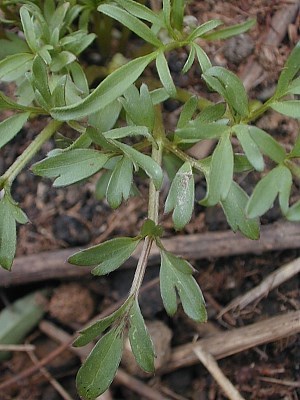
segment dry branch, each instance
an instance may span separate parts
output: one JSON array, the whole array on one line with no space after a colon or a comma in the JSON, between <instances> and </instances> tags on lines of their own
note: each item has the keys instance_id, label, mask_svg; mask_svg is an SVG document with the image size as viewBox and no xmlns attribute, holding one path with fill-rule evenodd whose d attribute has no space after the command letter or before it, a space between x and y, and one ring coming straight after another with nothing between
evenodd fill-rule
<instances>
[{"instance_id":1,"label":"dry branch","mask_svg":"<svg viewBox=\"0 0 300 400\"><path fill-rule=\"evenodd\" d=\"M170 251L174 253L190 260L204 259L230 256L244 254L260 254L267 251L300 248L300 225L296 223L282 222L278 222L274 224L263 226L261 230L261 238L257 241L252 241L237 233L237 235L231 231L210 232L202 234L180 235L163 240L164 246ZM78 250L78 248L71 248L62 250L52 251L26 256L16 258L13 268L11 272L0 269L0 287L5 287L50 279L79 277L90 273L90 268L84 267L72 266L66 262L67 258ZM158 249L154 247L151 252L149 261L149 265L156 265L159 261L159 253ZM134 255L124 264L128 267L135 267L140 252L139 248Z\"/></svg>"},{"instance_id":2,"label":"dry branch","mask_svg":"<svg viewBox=\"0 0 300 400\"><path fill-rule=\"evenodd\" d=\"M177 369L183 367L198 363L198 358L195 354L198 344L206 351L210 353L216 359L220 359L226 357L259 345L279 340L296 334L300 332L300 311L295 311L279 316L274 317L243 327L220 333L208 338L202 339L197 343L192 343L180 346L175 349L167 366L161 369L158 373L166 373Z\"/></svg>"},{"instance_id":3,"label":"dry branch","mask_svg":"<svg viewBox=\"0 0 300 400\"><path fill-rule=\"evenodd\" d=\"M260 284L243 295L237 297L219 312L219 317L231 310L239 308L240 310L244 308L249 304L254 301L268 295L269 292L284 282L288 280L300 272L300 258L297 259L279 268L275 271L266 277Z\"/></svg>"}]
</instances>

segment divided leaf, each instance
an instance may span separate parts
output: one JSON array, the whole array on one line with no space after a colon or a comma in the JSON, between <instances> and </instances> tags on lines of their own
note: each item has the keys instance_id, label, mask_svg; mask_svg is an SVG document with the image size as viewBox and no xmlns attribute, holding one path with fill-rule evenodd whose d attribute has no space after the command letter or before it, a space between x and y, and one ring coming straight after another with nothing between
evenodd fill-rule
<instances>
[{"instance_id":1,"label":"divided leaf","mask_svg":"<svg viewBox=\"0 0 300 400\"><path fill-rule=\"evenodd\" d=\"M80 251L71 256L68 260L69 263L81 266L91 266L98 265L91 271L95 275L105 275L119 268L133 253L140 241L139 237L134 238L126 237L121 237L119 238L112 239L98 245L93 246L85 250Z\"/></svg>"},{"instance_id":2,"label":"divided leaf","mask_svg":"<svg viewBox=\"0 0 300 400\"><path fill-rule=\"evenodd\" d=\"M108 389L114 378L121 360L123 345L123 335L122 331L123 327L122 325L112 329L100 339L87 358L79 370L76 379L76 383L79 395L85 400L94 400Z\"/></svg>"},{"instance_id":3,"label":"divided leaf","mask_svg":"<svg viewBox=\"0 0 300 400\"><path fill-rule=\"evenodd\" d=\"M89 149L75 149L73 150L69 150L47 158L37 163L32 166L32 171L37 175L50 178L55 178L53 185L55 187L66 186L82 180L91 176L100 170L108 160L108 157L98 151Z\"/></svg>"},{"instance_id":4,"label":"divided leaf","mask_svg":"<svg viewBox=\"0 0 300 400\"><path fill-rule=\"evenodd\" d=\"M235 232L239 230L247 237L251 239L255 240L259 238L259 222L258 218L249 219L246 215L245 209L247 205L249 197L244 191L237 183L233 181L231 185L230 189L226 198L220 202L226 216L226 218L232 230Z\"/></svg>"},{"instance_id":5,"label":"divided leaf","mask_svg":"<svg viewBox=\"0 0 300 400\"><path fill-rule=\"evenodd\" d=\"M268 173L268 174L259 181L254 190L248 202L246 209L246 213L249 218L255 218L262 215L271 208L278 194L279 194L279 201L283 214L287 213L288 209L288 203L292 182L292 176L290 170L286 167L282 165L279 165Z\"/></svg>"},{"instance_id":6,"label":"divided leaf","mask_svg":"<svg viewBox=\"0 0 300 400\"><path fill-rule=\"evenodd\" d=\"M137 299L136 298L130 310L129 317L129 332L128 332L131 348L135 358L140 367L145 371L150 373L154 372L154 358L155 356L153 344L144 321Z\"/></svg>"},{"instance_id":7,"label":"divided leaf","mask_svg":"<svg viewBox=\"0 0 300 400\"><path fill-rule=\"evenodd\" d=\"M174 315L177 309L177 292L179 296L184 310L188 316L198 322L205 322L207 319L205 304L202 293L196 281L192 275L192 268L188 262L178 257L177 257L166 251L162 250L161 255L160 282L160 288L163 301L166 310L169 315Z\"/></svg>"},{"instance_id":8,"label":"divided leaf","mask_svg":"<svg viewBox=\"0 0 300 400\"><path fill-rule=\"evenodd\" d=\"M178 171L175 176L173 180L166 200L165 207L165 213L169 212L173 209L174 210L172 216L175 228L179 230L181 229L190 221L192 214L194 206L194 178L191 164L189 162L185 162Z\"/></svg>"},{"instance_id":9,"label":"divided leaf","mask_svg":"<svg viewBox=\"0 0 300 400\"><path fill-rule=\"evenodd\" d=\"M129 197L131 189L133 178L133 166L131 161L126 157L122 157L118 162L111 175L108 184L106 195L109 205L113 208L119 207L123 199L126 201Z\"/></svg>"}]
</instances>

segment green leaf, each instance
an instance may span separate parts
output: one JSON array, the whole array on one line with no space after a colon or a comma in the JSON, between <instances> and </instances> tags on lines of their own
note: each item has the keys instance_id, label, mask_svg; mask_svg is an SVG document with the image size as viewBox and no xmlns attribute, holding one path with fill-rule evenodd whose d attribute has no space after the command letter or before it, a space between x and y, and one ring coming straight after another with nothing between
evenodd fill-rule
<instances>
[{"instance_id":1,"label":"green leaf","mask_svg":"<svg viewBox=\"0 0 300 400\"><path fill-rule=\"evenodd\" d=\"M127 157L122 157L122 159L118 162L111 175L108 185L106 194L109 205L113 208L119 207L123 199L126 201L129 197L133 179L133 166L131 161Z\"/></svg>"},{"instance_id":2,"label":"green leaf","mask_svg":"<svg viewBox=\"0 0 300 400\"><path fill-rule=\"evenodd\" d=\"M127 137L136 136L143 136L147 138L151 141L154 139L152 137L149 133L147 127L143 126L125 126L127 127L116 128L103 133L103 136L108 139L119 139Z\"/></svg>"},{"instance_id":3,"label":"green leaf","mask_svg":"<svg viewBox=\"0 0 300 400\"><path fill-rule=\"evenodd\" d=\"M287 212L288 204L288 199L291 186L291 173L287 167L280 165L275 168L259 181L254 190L248 202L246 209L247 216L250 218L254 218L262 215L269 210L272 206L278 194L279 194L280 198L280 205L284 213Z\"/></svg>"},{"instance_id":4,"label":"green leaf","mask_svg":"<svg viewBox=\"0 0 300 400\"><path fill-rule=\"evenodd\" d=\"M160 188L163 180L163 174L160 166L150 157L123 143L119 142L115 140L112 140L113 144L115 144L128 158L132 160L133 163L137 165L145 171L148 176L152 179L155 186L157 190Z\"/></svg>"},{"instance_id":5,"label":"green leaf","mask_svg":"<svg viewBox=\"0 0 300 400\"><path fill-rule=\"evenodd\" d=\"M276 90L275 95L276 98L279 98L285 95L292 79L295 77L300 68L300 62L299 64L300 56L300 42L298 42L290 54L280 75L278 81Z\"/></svg>"},{"instance_id":6,"label":"green leaf","mask_svg":"<svg viewBox=\"0 0 300 400\"><path fill-rule=\"evenodd\" d=\"M45 308L41 300L42 292L34 292L22 297L2 310L0 314L0 341L1 345L8 344L16 344L20 343L25 339L29 332L34 329L42 318L45 312ZM0 362L6 359L10 355L6 352L0 351Z\"/></svg>"},{"instance_id":7,"label":"green leaf","mask_svg":"<svg viewBox=\"0 0 300 400\"><path fill-rule=\"evenodd\" d=\"M83 100L75 104L65 107L57 107L52 109L51 114L55 120L65 120L80 119L96 112L102 109L122 95L131 84L137 80L147 66L155 57L156 53L152 53L145 56L134 59L116 70L105 78L93 92Z\"/></svg>"},{"instance_id":8,"label":"green leaf","mask_svg":"<svg viewBox=\"0 0 300 400\"><path fill-rule=\"evenodd\" d=\"M33 20L26 6L25 5L20 8L20 13L21 21L26 41L33 53L37 53L38 49L38 40L35 34L35 26L33 22Z\"/></svg>"},{"instance_id":9,"label":"green leaf","mask_svg":"<svg viewBox=\"0 0 300 400\"><path fill-rule=\"evenodd\" d=\"M200 112L195 120L195 123L208 123L216 121L222 118L226 110L226 105L223 103L216 103L218 104L211 105L206 107Z\"/></svg>"},{"instance_id":10,"label":"green leaf","mask_svg":"<svg viewBox=\"0 0 300 400\"><path fill-rule=\"evenodd\" d=\"M120 327L117 326L100 339L84 363L79 370L76 379L76 383L79 395L85 400L94 400L108 389L114 378L121 359L123 347L123 335Z\"/></svg>"},{"instance_id":11,"label":"green leaf","mask_svg":"<svg viewBox=\"0 0 300 400\"><path fill-rule=\"evenodd\" d=\"M168 93L171 97L175 97L176 95L176 88L174 84L173 79L170 72L167 61L163 52L164 51L159 51L156 60L156 66L159 77L161 82Z\"/></svg>"},{"instance_id":12,"label":"green leaf","mask_svg":"<svg viewBox=\"0 0 300 400\"><path fill-rule=\"evenodd\" d=\"M194 180L191 163L185 162L182 166L178 171L171 185L165 204L165 212L167 213L174 209L172 216L175 228L179 230L181 229L190 221L192 214L194 206Z\"/></svg>"},{"instance_id":13,"label":"green leaf","mask_svg":"<svg viewBox=\"0 0 300 400\"><path fill-rule=\"evenodd\" d=\"M204 322L207 320L207 316L203 296L199 287L192 275L192 270L186 261L177 257L166 251L161 251L160 285L163 302L167 312L170 315L174 315L177 309L176 290L180 298L185 313L191 318L198 322Z\"/></svg>"},{"instance_id":14,"label":"green leaf","mask_svg":"<svg viewBox=\"0 0 300 400\"><path fill-rule=\"evenodd\" d=\"M170 0L163 0L163 14L166 27L170 30L172 29L171 26L171 4Z\"/></svg>"},{"instance_id":15,"label":"green leaf","mask_svg":"<svg viewBox=\"0 0 300 400\"><path fill-rule=\"evenodd\" d=\"M90 266L97 265L92 272L95 275L102 275L110 273L118 268L129 258L136 248L140 240L139 238L122 237L118 238L112 239L100 244L74 254L68 260L68 262L75 265Z\"/></svg>"},{"instance_id":16,"label":"green leaf","mask_svg":"<svg viewBox=\"0 0 300 400\"><path fill-rule=\"evenodd\" d=\"M287 94L291 94L300 95L300 77L291 82L288 87Z\"/></svg>"},{"instance_id":17,"label":"green leaf","mask_svg":"<svg viewBox=\"0 0 300 400\"><path fill-rule=\"evenodd\" d=\"M120 5L127 11L136 17L140 19L142 19L152 23L152 24L163 27L163 23L162 21L157 14L156 14L150 9L142 4L137 3L136 1L130 0L116 0L116 2Z\"/></svg>"},{"instance_id":18,"label":"green leaf","mask_svg":"<svg viewBox=\"0 0 300 400\"><path fill-rule=\"evenodd\" d=\"M115 100L111 103L110 103L95 113L91 114L88 119L90 125L102 132L105 132L113 128L119 116L122 107L121 104L118 100Z\"/></svg>"},{"instance_id":19,"label":"green leaf","mask_svg":"<svg viewBox=\"0 0 300 400\"><path fill-rule=\"evenodd\" d=\"M226 125L215 123L199 123L197 119L185 127L181 129L176 129L175 134L180 138L180 142L185 143L194 143L200 141L200 140L221 138L220 137L225 134L231 129Z\"/></svg>"},{"instance_id":20,"label":"green leaf","mask_svg":"<svg viewBox=\"0 0 300 400\"><path fill-rule=\"evenodd\" d=\"M183 21L185 4L185 0L173 0L172 7L172 17L174 28L181 32L183 27Z\"/></svg>"},{"instance_id":21,"label":"green leaf","mask_svg":"<svg viewBox=\"0 0 300 400\"><path fill-rule=\"evenodd\" d=\"M12 266L15 254L16 248L16 221L23 224L27 222L27 217L12 200L9 195L5 194L3 198L0 201L0 266L5 269L10 270Z\"/></svg>"},{"instance_id":22,"label":"green leaf","mask_svg":"<svg viewBox=\"0 0 300 400\"><path fill-rule=\"evenodd\" d=\"M256 24L256 19L250 19L240 24L234 25L227 28L221 29L215 32L205 34L203 37L204 38L208 40L213 40L226 39L230 37L238 35L247 31Z\"/></svg>"},{"instance_id":23,"label":"green leaf","mask_svg":"<svg viewBox=\"0 0 300 400\"><path fill-rule=\"evenodd\" d=\"M83 95L83 96L87 96L89 93L89 88L86 76L81 65L77 62L72 62L68 67L68 68L71 73L74 83L79 90L80 90Z\"/></svg>"},{"instance_id":24,"label":"green leaf","mask_svg":"<svg viewBox=\"0 0 300 400\"><path fill-rule=\"evenodd\" d=\"M291 206L285 216L289 221L293 221L297 222L300 221L300 201L298 201L292 206Z\"/></svg>"},{"instance_id":25,"label":"green leaf","mask_svg":"<svg viewBox=\"0 0 300 400\"><path fill-rule=\"evenodd\" d=\"M280 163L284 161L286 157L286 153L284 148L270 135L261 129L254 126L248 126L248 131L251 137L259 147L262 153L266 155L270 158L277 163Z\"/></svg>"},{"instance_id":26,"label":"green leaf","mask_svg":"<svg viewBox=\"0 0 300 400\"><path fill-rule=\"evenodd\" d=\"M17 134L22 128L25 123L29 117L30 113L26 112L27 113L22 113L16 114L11 117L8 118L0 123L0 148L2 147L16 136Z\"/></svg>"},{"instance_id":27,"label":"green leaf","mask_svg":"<svg viewBox=\"0 0 300 400\"><path fill-rule=\"evenodd\" d=\"M207 33L208 32L223 24L223 22L219 20L211 20L204 23L199 26L191 33L187 39L189 41L194 41L196 38L201 37Z\"/></svg>"},{"instance_id":28,"label":"green leaf","mask_svg":"<svg viewBox=\"0 0 300 400\"><path fill-rule=\"evenodd\" d=\"M95 150L87 149L73 149L45 159L37 163L32 166L32 171L37 175L50 178L56 178L53 184L56 187L69 185L82 180L91 176L100 170L108 160L107 156Z\"/></svg>"},{"instance_id":29,"label":"green leaf","mask_svg":"<svg viewBox=\"0 0 300 400\"><path fill-rule=\"evenodd\" d=\"M153 32L148 26L133 15L129 13L123 9L115 5L111 4L102 4L96 9L121 23L128 28L137 35L139 36L147 42L157 47L162 46L160 41Z\"/></svg>"},{"instance_id":30,"label":"green leaf","mask_svg":"<svg viewBox=\"0 0 300 400\"><path fill-rule=\"evenodd\" d=\"M40 56L36 56L33 62L32 71L33 84L36 89L37 89L47 104L47 108L46 109L51 107L51 93L49 88L48 79L48 73L46 64Z\"/></svg>"},{"instance_id":31,"label":"green leaf","mask_svg":"<svg viewBox=\"0 0 300 400\"><path fill-rule=\"evenodd\" d=\"M61 52L54 56L51 63L50 68L52 72L59 72L66 66L67 66L72 63L76 60L76 56L72 53L68 51L61 51Z\"/></svg>"},{"instance_id":32,"label":"green leaf","mask_svg":"<svg viewBox=\"0 0 300 400\"><path fill-rule=\"evenodd\" d=\"M39 108L34 107L30 107L19 104L15 102L8 97L4 95L4 94L0 92L0 110L6 109L15 110L32 112L36 112L37 113L41 111Z\"/></svg>"},{"instance_id":33,"label":"green leaf","mask_svg":"<svg viewBox=\"0 0 300 400\"><path fill-rule=\"evenodd\" d=\"M250 131L250 126L244 125L237 125L232 128L236 135L245 153L245 154L249 161L257 171L264 171L264 160L262 155L258 146L251 136Z\"/></svg>"},{"instance_id":34,"label":"green leaf","mask_svg":"<svg viewBox=\"0 0 300 400\"><path fill-rule=\"evenodd\" d=\"M155 355L152 341L144 321L137 299L136 298L130 310L129 317L129 330L128 334L131 347L132 351L137 362L141 368L145 371L150 373L154 372L154 359Z\"/></svg>"},{"instance_id":35,"label":"green leaf","mask_svg":"<svg viewBox=\"0 0 300 400\"><path fill-rule=\"evenodd\" d=\"M153 238L161 237L163 233L163 229L161 225L157 225L153 220L149 219L147 219L143 224L141 230L141 235L144 239L147 236L149 236Z\"/></svg>"},{"instance_id":36,"label":"green leaf","mask_svg":"<svg viewBox=\"0 0 300 400\"><path fill-rule=\"evenodd\" d=\"M246 91L241 81L235 74L228 70L222 67L215 66L210 68L203 73L203 77L210 86L212 81L206 79L209 77L212 77L217 79L221 85L222 89L221 91L218 87L213 87L213 89L217 90L225 99L228 103L237 113L243 117L247 116L249 111L248 106L248 99Z\"/></svg>"},{"instance_id":37,"label":"green leaf","mask_svg":"<svg viewBox=\"0 0 300 400\"><path fill-rule=\"evenodd\" d=\"M179 129L184 127L189 123L193 116L197 108L198 104L198 100L196 96L191 96L188 100L184 105L181 112L177 125L178 130Z\"/></svg>"},{"instance_id":38,"label":"green leaf","mask_svg":"<svg viewBox=\"0 0 300 400\"><path fill-rule=\"evenodd\" d=\"M228 222L232 230L235 232L239 230L247 237L254 240L258 239L260 231L259 228L259 222L258 218L250 219L246 216L245 209L248 202L248 195L244 191L238 184L233 181L229 190L228 195L225 199L220 202L226 216Z\"/></svg>"},{"instance_id":39,"label":"green leaf","mask_svg":"<svg viewBox=\"0 0 300 400\"><path fill-rule=\"evenodd\" d=\"M23 38L21 38L15 33L10 32L6 32L5 37L6 35L7 39L0 39L0 59L3 59L10 55L22 53L28 53L31 51L30 50Z\"/></svg>"},{"instance_id":40,"label":"green leaf","mask_svg":"<svg viewBox=\"0 0 300 400\"><path fill-rule=\"evenodd\" d=\"M17 54L11 55L0 61L0 80L6 82L14 81L24 75L28 71L30 70L33 58L33 54L23 53L19 53Z\"/></svg>"},{"instance_id":41,"label":"green leaf","mask_svg":"<svg viewBox=\"0 0 300 400\"><path fill-rule=\"evenodd\" d=\"M200 65L202 72L204 73L209 69L213 66L212 65L209 58L202 48L197 44L193 42L192 47L195 49L198 61Z\"/></svg>"},{"instance_id":42,"label":"green leaf","mask_svg":"<svg viewBox=\"0 0 300 400\"><path fill-rule=\"evenodd\" d=\"M211 206L217 204L220 200L224 200L227 196L232 183L233 171L233 152L231 144L229 135L224 135L220 140L213 153L210 168L208 179L208 189L206 197L199 203L207 206Z\"/></svg>"},{"instance_id":43,"label":"green leaf","mask_svg":"<svg viewBox=\"0 0 300 400\"><path fill-rule=\"evenodd\" d=\"M190 47L190 51L187 59L182 69L182 73L185 74L189 71L192 66L194 62L195 56L196 55L195 48L196 47L192 46Z\"/></svg>"},{"instance_id":44,"label":"green leaf","mask_svg":"<svg viewBox=\"0 0 300 400\"><path fill-rule=\"evenodd\" d=\"M285 100L287 101L277 102L273 103L270 105L272 109L280 113L288 116L294 118L300 119L300 100Z\"/></svg>"},{"instance_id":45,"label":"green leaf","mask_svg":"<svg viewBox=\"0 0 300 400\"><path fill-rule=\"evenodd\" d=\"M292 150L289 154L289 157L293 158L296 157L296 158L300 157L300 134L298 134L298 135Z\"/></svg>"},{"instance_id":46,"label":"green leaf","mask_svg":"<svg viewBox=\"0 0 300 400\"><path fill-rule=\"evenodd\" d=\"M79 335L73 343L73 346L80 347L84 346L89 343L95 339L116 321L126 313L130 308L134 301L133 297L129 297L118 309L108 316L101 319L84 329L79 332Z\"/></svg>"}]
</instances>

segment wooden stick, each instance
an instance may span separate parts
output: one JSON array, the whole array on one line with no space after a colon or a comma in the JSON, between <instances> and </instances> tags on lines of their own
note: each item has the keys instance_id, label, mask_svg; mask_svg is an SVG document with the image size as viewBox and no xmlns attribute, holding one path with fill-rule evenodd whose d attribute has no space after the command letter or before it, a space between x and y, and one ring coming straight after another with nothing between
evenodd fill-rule
<instances>
[{"instance_id":1,"label":"wooden stick","mask_svg":"<svg viewBox=\"0 0 300 400\"><path fill-rule=\"evenodd\" d=\"M198 358L195 354L198 344L206 351L210 352L215 359L220 359L259 345L279 340L286 337L300 333L300 311L295 311L286 314L274 317L243 327L220 333L208 338L202 339L198 342L180 346L175 349L167 366L158 371L157 374L161 374L173 371L179 368L195 364L198 362Z\"/></svg>"},{"instance_id":2,"label":"wooden stick","mask_svg":"<svg viewBox=\"0 0 300 400\"><path fill-rule=\"evenodd\" d=\"M209 232L202 234L180 235L167 239L163 239L163 243L167 250L190 260L195 260L207 258L213 258L244 254L260 254L267 251L278 250L291 249L300 247L300 224L287 222L277 222L277 223L264 226L261 229L261 238L257 241L249 240L238 233L236 234L231 231ZM0 269L0 287L6 287L51 279L62 279L66 278L79 277L90 273L90 267L80 267L71 265L66 262L66 259L80 249L77 248L70 248L61 250L45 252L16 258L13 268L11 272ZM158 249L154 246L150 254L149 265L157 265L160 258ZM134 254L124 265L128 267L135 267L140 253L140 247Z\"/></svg>"},{"instance_id":3,"label":"wooden stick","mask_svg":"<svg viewBox=\"0 0 300 400\"><path fill-rule=\"evenodd\" d=\"M281 267L266 277L260 284L243 295L237 297L221 310L218 316L219 317L231 310L239 308L240 310L244 308L249 304L254 301L265 296L272 290L277 287L284 282L288 280L300 272L300 258L297 259Z\"/></svg>"},{"instance_id":4,"label":"wooden stick","mask_svg":"<svg viewBox=\"0 0 300 400\"><path fill-rule=\"evenodd\" d=\"M215 360L210 353L204 350L201 346L197 345L197 348L194 349L195 354L211 374L228 397L231 400L245 400L240 394L227 377L225 376Z\"/></svg>"},{"instance_id":5,"label":"wooden stick","mask_svg":"<svg viewBox=\"0 0 300 400\"><path fill-rule=\"evenodd\" d=\"M0 344L0 351L5 351L3 352L9 351L19 352L18 351L26 352L35 350L35 346L30 344L23 344L19 345L11 344Z\"/></svg>"}]
</instances>

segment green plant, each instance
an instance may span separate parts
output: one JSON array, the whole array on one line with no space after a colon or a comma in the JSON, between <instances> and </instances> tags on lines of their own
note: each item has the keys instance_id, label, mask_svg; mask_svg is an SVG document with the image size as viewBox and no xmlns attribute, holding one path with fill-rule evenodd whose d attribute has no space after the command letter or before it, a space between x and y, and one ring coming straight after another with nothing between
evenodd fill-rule
<instances>
[{"instance_id":1,"label":"green plant","mask_svg":"<svg viewBox=\"0 0 300 400\"><path fill-rule=\"evenodd\" d=\"M115 238L77 253L70 257L69 262L76 265L94 266L92 273L99 276L115 270L129 258L139 243L144 243L128 298L120 308L112 314L81 331L74 345L82 346L101 336L93 351L78 372L77 383L79 394L86 399L94 399L106 390L112 381L121 359L124 333L128 334L133 353L142 369L148 372L154 371L154 350L139 307L138 297L152 243L159 247L161 254L160 284L162 297L167 313L173 316L176 311L179 297L186 315L202 323L207 319L204 301L200 289L193 276L193 269L187 261L168 252L162 244L163 227L159 223L159 197L163 179L163 169L167 171L171 184L165 204L165 212L171 212L175 229L180 231L190 220L194 207L194 176L199 175L207 181L207 192L200 204L207 207L220 204L233 231L240 231L251 239L259 238L259 217L272 207L274 200L278 197L281 210L288 220L300 221L300 201L290 206L289 199L294 177L300 178L300 171L296 161L300 156L300 139L289 153L269 134L255 126L254 122L270 108L291 117L300 118L300 101L294 97L300 94L300 78L296 78L300 67L300 43L294 48L280 76L275 94L264 105L249 101L242 83L236 75L221 67L212 65L208 57L198 43L198 38L205 40L223 39L248 30L256 22L252 20L237 26L220 29L221 21L213 20L196 27L184 26L184 0L163 0L162 9L158 14L141 3L133 0L58 2L48 1L3 1L2 9L7 17L3 22L17 25L24 32L24 39L7 30L3 30L0 43L10 46L1 46L0 81L16 83L15 99L7 97L0 91L0 109L14 111L13 115L0 123L0 148L17 135L26 121L42 116L48 124L0 178L1 199L0 204L0 265L8 270L12 267L16 243L16 223L27 223L27 217L11 196L11 187L16 177L40 149L65 123L76 132L77 138L50 152L46 158L30 167L34 173L43 177L55 178L53 185L59 188L79 182L101 171L97 186L98 197L105 196L110 206L114 209L135 192L134 175L149 178L148 218L137 236ZM108 74L97 87L91 90L80 55L97 37L88 31L91 22L100 16L108 21L116 20L144 40L143 55L134 58ZM183 99L174 83L168 65L167 54L182 48L188 49L188 56L182 72L187 73L195 61L200 65L203 81L209 90L218 93L222 100L216 105L185 92L182 110L174 132L166 132L163 121L162 104L169 98ZM263 172L265 168L265 156L273 162L273 169L262 177L249 198L234 178L238 173L256 171ZM215 139L217 144L211 156L200 160L191 157L186 150L204 139ZM145 69L154 61L161 86L151 91L141 77ZM232 137L238 140L242 153L232 145Z\"/></svg>"}]
</instances>

